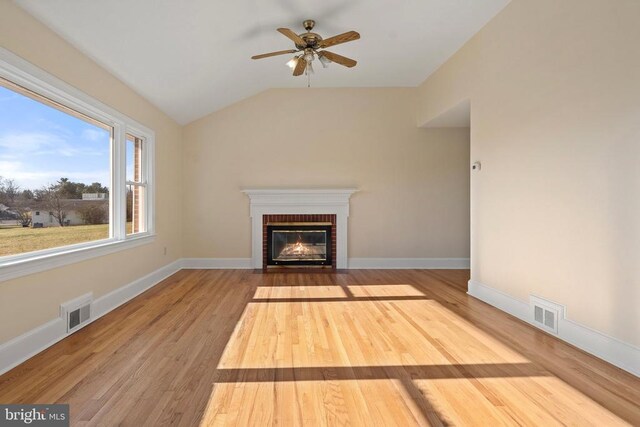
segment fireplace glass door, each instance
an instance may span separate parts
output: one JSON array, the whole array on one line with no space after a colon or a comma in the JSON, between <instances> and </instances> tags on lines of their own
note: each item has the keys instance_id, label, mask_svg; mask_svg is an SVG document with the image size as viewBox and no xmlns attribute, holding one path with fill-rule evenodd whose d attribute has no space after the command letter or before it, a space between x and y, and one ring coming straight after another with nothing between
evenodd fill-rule
<instances>
[{"instance_id":1,"label":"fireplace glass door","mask_svg":"<svg viewBox=\"0 0 640 427\"><path fill-rule=\"evenodd\" d=\"M331 265L332 261L331 252L331 225L308 225L308 223L302 223L305 225L297 224L267 225L267 265Z\"/></svg>"}]
</instances>

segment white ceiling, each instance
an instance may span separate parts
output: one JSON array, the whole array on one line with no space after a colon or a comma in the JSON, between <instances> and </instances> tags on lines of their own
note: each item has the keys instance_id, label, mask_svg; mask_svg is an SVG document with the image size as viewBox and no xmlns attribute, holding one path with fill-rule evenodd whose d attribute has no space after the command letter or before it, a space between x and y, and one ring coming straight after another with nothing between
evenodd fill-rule
<instances>
[{"instance_id":1,"label":"white ceiling","mask_svg":"<svg viewBox=\"0 0 640 427\"><path fill-rule=\"evenodd\" d=\"M241 0L222 1L201 0L15 0L18 4L180 123L184 124L269 88L280 87L307 87L306 76L293 78L286 64L290 56L281 56L253 61L250 57L256 54L293 48L293 43L274 30L279 27L288 27L299 33L303 32L301 21L309 17L317 21L315 31L325 38L349 30L359 31L360 40L333 47L328 50L358 60L358 65L351 70L332 63L327 70L316 64L311 84L315 87L381 87L418 85L504 7L509 0Z\"/></svg>"}]
</instances>

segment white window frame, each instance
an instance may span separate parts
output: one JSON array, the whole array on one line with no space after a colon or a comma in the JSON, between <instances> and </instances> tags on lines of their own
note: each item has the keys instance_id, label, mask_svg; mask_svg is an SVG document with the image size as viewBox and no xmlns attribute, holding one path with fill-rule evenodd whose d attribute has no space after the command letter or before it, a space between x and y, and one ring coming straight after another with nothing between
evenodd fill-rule
<instances>
[{"instance_id":1,"label":"white window frame","mask_svg":"<svg viewBox=\"0 0 640 427\"><path fill-rule=\"evenodd\" d=\"M143 187L145 196L144 201L142 204L144 217L145 231L126 235L126 230L124 231L126 238L130 238L141 235L147 232L149 225L152 220L152 216L147 208L147 204L150 200L148 195L150 187L150 174L149 169L152 162L149 157L149 153L147 137L143 135L129 131L125 132L125 158L126 156L126 134L130 135L135 138L140 139L142 143L141 170L141 181L139 182L125 180L125 191L124 189L125 199L125 222L126 220L126 190L129 185ZM126 158L124 162L126 167ZM126 180L126 169L125 171L125 178ZM126 228L126 221L124 225Z\"/></svg>"},{"instance_id":2,"label":"white window frame","mask_svg":"<svg viewBox=\"0 0 640 427\"><path fill-rule=\"evenodd\" d=\"M155 239L155 133L150 129L15 55L0 46L0 77L42 96L105 124L113 128L111 155L110 221L109 238L95 241L8 256L0 257L0 282L96 257L150 243ZM142 159L146 184L144 211L147 231L126 235L126 133L143 139L144 145Z\"/></svg>"}]
</instances>

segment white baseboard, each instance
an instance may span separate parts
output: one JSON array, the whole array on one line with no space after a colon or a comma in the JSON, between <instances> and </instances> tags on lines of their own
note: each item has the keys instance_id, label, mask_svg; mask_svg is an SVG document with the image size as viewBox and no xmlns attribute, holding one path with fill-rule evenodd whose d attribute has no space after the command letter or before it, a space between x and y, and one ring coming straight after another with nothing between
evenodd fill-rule
<instances>
[{"instance_id":1,"label":"white baseboard","mask_svg":"<svg viewBox=\"0 0 640 427\"><path fill-rule=\"evenodd\" d=\"M470 265L469 258L349 258L348 263L348 269L468 269ZM188 269L253 269L251 258L185 258L183 261L183 268Z\"/></svg>"},{"instance_id":2,"label":"white baseboard","mask_svg":"<svg viewBox=\"0 0 640 427\"><path fill-rule=\"evenodd\" d=\"M253 269L251 258L184 258L182 261L182 268L187 269Z\"/></svg>"},{"instance_id":3,"label":"white baseboard","mask_svg":"<svg viewBox=\"0 0 640 427\"><path fill-rule=\"evenodd\" d=\"M473 280L468 280L468 294L514 316L526 322L529 322L529 304L521 300L515 298L499 290L490 287Z\"/></svg>"},{"instance_id":4,"label":"white baseboard","mask_svg":"<svg viewBox=\"0 0 640 427\"><path fill-rule=\"evenodd\" d=\"M350 258L348 261L348 268L351 269L466 269L470 268L470 262L469 258Z\"/></svg>"},{"instance_id":5,"label":"white baseboard","mask_svg":"<svg viewBox=\"0 0 640 427\"><path fill-rule=\"evenodd\" d=\"M562 311L565 315L558 319L558 334L554 336L575 346L622 369L640 377L640 348L634 346L575 322L566 318L566 309ZM515 298L503 292L471 279L468 283L468 294L535 326L531 317L529 303Z\"/></svg>"},{"instance_id":6,"label":"white baseboard","mask_svg":"<svg viewBox=\"0 0 640 427\"><path fill-rule=\"evenodd\" d=\"M62 318L58 317L36 328L5 343L0 346L0 375L17 366L38 353L54 344L67 336L65 322Z\"/></svg>"},{"instance_id":7,"label":"white baseboard","mask_svg":"<svg viewBox=\"0 0 640 427\"><path fill-rule=\"evenodd\" d=\"M65 321L58 317L28 332L0 345L0 375L8 371L69 335L66 331ZM147 275L92 301L92 317L90 323L140 294L181 269L183 260L177 260Z\"/></svg>"},{"instance_id":8,"label":"white baseboard","mask_svg":"<svg viewBox=\"0 0 640 427\"><path fill-rule=\"evenodd\" d=\"M159 283L163 280L174 274L182 269L182 264L183 260L179 259L147 275L94 300L92 307L93 314L92 319L94 320L104 315L147 290Z\"/></svg>"}]
</instances>

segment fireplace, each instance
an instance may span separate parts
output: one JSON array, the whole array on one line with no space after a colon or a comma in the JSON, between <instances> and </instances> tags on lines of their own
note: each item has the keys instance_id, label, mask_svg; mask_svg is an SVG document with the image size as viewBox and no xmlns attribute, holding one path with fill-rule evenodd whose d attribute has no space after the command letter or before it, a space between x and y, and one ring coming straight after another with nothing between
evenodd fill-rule
<instances>
[{"instance_id":1,"label":"fireplace","mask_svg":"<svg viewBox=\"0 0 640 427\"><path fill-rule=\"evenodd\" d=\"M336 215L328 214L269 214L263 215L262 228L262 268L305 267L313 267L336 268Z\"/></svg>"},{"instance_id":2,"label":"fireplace","mask_svg":"<svg viewBox=\"0 0 640 427\"><path fill-rule=\"evenodd\" d=\"M267 225L278 225L275 223L331 223L330 254L332 258L319 266L324 268L343 269L348 267L347 245L349 208L349 197L358 190L353 188L327 189L318 188L312 189L277 189L257 188L241 190L250 198L251 233L252 237L251 254L251 264L255 269L280 268L288 266L280 264L268 264ZM306 267L318 267L317 263ZM298 264L291 264L302 266L297 260Z\"/></svg>"},{"instance_id":3,"label":"fireplace","mask_svg":"<svg viewBox=\"0 0 640 427\"><path fill-rule=\"evenodd\" d=\"M267 223L267 266L332 266L332 227L331 223L303 222L299 223Z\"/></svg>"}]
</instances>

